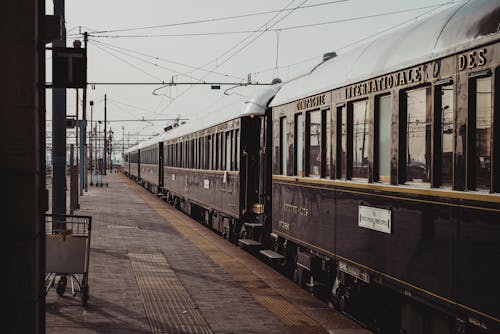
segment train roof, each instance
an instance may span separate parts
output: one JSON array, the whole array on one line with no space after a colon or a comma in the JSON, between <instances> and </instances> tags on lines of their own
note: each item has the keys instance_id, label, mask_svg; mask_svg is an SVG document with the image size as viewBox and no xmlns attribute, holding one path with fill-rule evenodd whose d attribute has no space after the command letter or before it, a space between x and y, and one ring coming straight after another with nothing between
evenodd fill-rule
<instances>
[{"instance_id":1,"label":"train roof","mask_svg":"<svg viewBox=\"0 0 500 334\"><path fill-rule=\"evenodd\" d=\"M383 35L372 41L345 53L323 62L308 73L286 83L273 100L270 106L277 106L371 78L400 69L409 67L474 47L479 44L494 40L499 38L500 0L470 0L465 3L453 6L421 21L414 23L389 34Z\"/></svg>"},{"instance_id":2,"label":"train roof","mask_svg":"<svg viewBox=\"0 0 500 334\"><path fill-rule=\"evenodd\" d=\"M259 87L253 95L249 96L239 96L236 101L227 106L221 110L207 114L201 117L178 126L162 134L142 142L125 150L124 153L130 153L150 146L156 143L165 141L176 138L208 128L238 118L249 116L257 116L264 115L270 101L276 94L282 85L281 82L277 84Z\"/></svg>"}]
</instances>

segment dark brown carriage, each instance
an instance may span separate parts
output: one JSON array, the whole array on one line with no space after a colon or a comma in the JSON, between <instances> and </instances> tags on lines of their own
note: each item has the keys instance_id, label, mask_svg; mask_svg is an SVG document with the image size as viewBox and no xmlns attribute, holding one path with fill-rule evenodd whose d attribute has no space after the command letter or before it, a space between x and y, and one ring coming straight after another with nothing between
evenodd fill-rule
<instances>
[{"instance_id":1,"label":"dark brown carriage","mask_svg":"<svg viewBox=\"0 0 500 334\"><path fill-rule=\"evenodd\" d=\"M448 333L497 333L500 329L499 282L500 234L500 156L499 127L500 47L498 30L500 6L499 1L471 1L414 26L320 65L307 76L283 86L273 102L273 228L280 252L285 255L298 281L330 299L336 306L368 323L383 332ZM305 87L298 95L298 86ZM428 38L424 43L418 35ZM383 313L392 315L390 321Z\"/></svg>"}]
</instances>

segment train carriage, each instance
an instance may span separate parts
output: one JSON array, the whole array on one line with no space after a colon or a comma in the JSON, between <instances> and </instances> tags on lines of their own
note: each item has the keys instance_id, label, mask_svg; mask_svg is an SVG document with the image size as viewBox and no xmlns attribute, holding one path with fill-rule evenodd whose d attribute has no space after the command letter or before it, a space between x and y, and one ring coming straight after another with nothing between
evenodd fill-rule
<instances>
[{"instance_id":1,"label":"train carriage","mask_svg":"<svg viewBox=\"0 0 500 334\"><path fill-rule=\"evenodd\" d=\"M160 155L162 144L161 142L157 142L157 138L154 137L150 139L139 144L140 158L140 168L139 166L140 174L139 181L149 190L155 193L158 192L161 183L160 174L160 169L162 156Z\"/></svg>"},{"instance_id":2,"label":"train carriage","mask_svg":"<svg viewBox=\"0 0 500 334\"><path fill-rule=\"evenodd\" d=\"M500 194L500 113L499 109L500 65L500 1L467 1L466 2L344 54L325 61L308 74L285 84L272 102L273 115L272 230L277 237L275 246L294 266L296 278L314 290L327 290L336 306L385 333L498 333L500 326L500 287Z\"/></svg>"},{"instance_id":3,"label":"train carriage","mask_svg":"<svg viewBox=\"0 0 500 334\"><path fill-rule=\"evenodd\" d=\"M130 175L130 157L129 153L124 151L123 154L122 161L123 159L122 166L123 166L122 169L123 173L128 176Z\"/></svg>"},{"instance_id":4,"label":"train carriage","mask_svg":"<svg viewBox=\"0 0 500 334\"><path fill-rule=\"evenodd\" d=\"M270 140L265 137L270 121L270 110L267 106L281 85L278 83L261 89L253 97L241 99L236 103L205 117L174 127L160 136L156 137L126 151L130 158L130 175L137 178L146 188L159 195L185 212L198 218L230 239L235 240L245 232L245 223L261 227L265 224L257 222L258 216L262 216L265 205L270 200L265 194L263 178L268 174L271 156L265 157L266 152L261 148L265 140L270 148ZM137 169L133 163L136 152L140 163ZM266 180L270 185L270 177Z\"/></svg>"},{"instance_id":5,"label":"train carriage","mask_svg":"<svg viewBox=\"0 0 500 334\"><path fill-rule=\"evenodd\" d=\"M130 177L135 180L138 181L140 180L140 152L139 145L134 145L136 146L131 147L124 152L124 154L127 158L128 162L128 166L129 176Z\"/></svg>"}]
</instances>

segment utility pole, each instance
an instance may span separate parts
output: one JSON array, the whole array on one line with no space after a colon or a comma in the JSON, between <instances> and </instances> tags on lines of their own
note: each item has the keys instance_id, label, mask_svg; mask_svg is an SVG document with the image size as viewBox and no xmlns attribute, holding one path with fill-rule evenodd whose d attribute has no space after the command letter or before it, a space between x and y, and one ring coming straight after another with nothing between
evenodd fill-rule
<instances>
[{"instance_id":1,"label":"utility pole","mask_svg":"<svg viewBox=\"0 0 500 334\"><path fill-rule=\"evenodd\" d=\"M104 146L103 155L104 173L102 174L106 175L106 171L107 165L106 160L107 162L106 156L107 138L106 139L107 132L106 134L107 112L107 97L105 93L104 100Z\"/></svg>"},{"instance_id":2,"label":"utility pole","mask_svg":"<svg viewBox=\"0 0 500 334\"><path fill-rule=\"evenodd\" d=\"M125 138L125 134L124 130L125 128L123 125L122 128L122 158L123 160L124 152Z\"/></svg>"},{"instance_id":3,"label":"utility pole","mask_svg":"<svg viewBox=\"0 0 500 334\"><path fill-rule=\"evenodd\" d=\"M94 102L92 100L89 102L91 109L91 115L90 130L89 139L90 143L89 147L90 147L89 153L90 167L90 176L91 180L90 181L90 185L93 186L93 162L94 164L93 157L93 110L93 106Z\"/></svg>"},{"instance_id":4,"label":"utility pole","mask_svg":"<svg viewBox=\"0 0 500 334\"><path fill-rule=\"evenodd\" d=\"M87 101L87 83L86 81L83 90L83 95L82 118L82 122L80 146L80 194L83 195L83 187L87 193L88 187L87 174L88 170L87 161L87 140L86 136L87 132L86 111ZM88 33L84 31L84 41L85 63L84 68L86 74L87 71L87 55L88 37Z\"/></svg>"},{"instance_id":5,"label":"utility pole","mask_svg":"<svg viewBox=\"0 0 500 334\"><path fill-rule=\"evenodd\" d=\"M109 143L109 169L110 173L111 173L113 169L112 156L112 150L113 136L113 132L111 127L110 126Z\"/></svg>"},{"instance_id":6,"label":"utility pole","mask_svg":"<svg viewBox=\"0 0 500 334\"><path fill-rule=\"evenodd\" d=\"M52 184L52 214L66 214L66 88L54 88L52 96L52 143L53 147L52 154L53 173ZM65 0L54 0L54 15L59 16L62 22L61 29L61 39L53 42L53 47L66 47L65 10Z\"/></svg>"}]
</instances>

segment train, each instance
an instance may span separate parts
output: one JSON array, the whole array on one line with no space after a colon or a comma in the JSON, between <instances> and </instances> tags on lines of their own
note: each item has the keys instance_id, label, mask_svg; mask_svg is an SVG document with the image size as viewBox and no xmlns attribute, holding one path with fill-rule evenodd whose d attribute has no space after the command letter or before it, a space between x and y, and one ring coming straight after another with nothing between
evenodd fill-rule
<instances>
[{"instance_id":1,"label":"train","mask_svg":"<svg viewBox=\"0 0 500 334\"><path fill-rule=\"evenodd\" d=\"M461 334L500 333L500 94L495 93L500 87L500 0L472 0L461 3L338 55L334 52L325 54L323 61L306 74L284 83L276 80L236 107L183 124L125 151L123 169L126 174L166 201L210 227L235 244L254 253L339 310L364 324L375 333Z\"/></svg>"}]
</instances>

